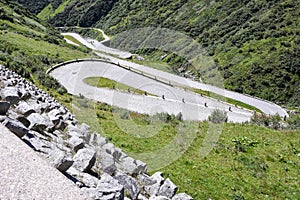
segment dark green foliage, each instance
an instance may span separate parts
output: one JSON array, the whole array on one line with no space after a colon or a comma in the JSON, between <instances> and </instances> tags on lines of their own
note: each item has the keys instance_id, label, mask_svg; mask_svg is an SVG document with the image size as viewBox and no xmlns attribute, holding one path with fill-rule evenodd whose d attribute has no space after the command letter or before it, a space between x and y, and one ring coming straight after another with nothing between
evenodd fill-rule
<instances>
[{"instance_id":1,"label":"dark green foliage","mask_svg":"<svg viewBox=\"0 0 300 200\"><path fill-rule=\"evenodd\" d=\"M226 112L218 109L217 109L213 111L209 117L209 121L213 123L219 123L217 124L227 122L228 119L227 114Z\"/></svg>"},{"instance_id":2,"label":"dark green foliage","mask_svg":"<svg viewBox=\"0 0 300 200\"><path fill-rule=\"evenodd\" d=\"M290 114L290 116L287 120L288 128L291 129L300 129L300 114Z\"/></svg>"},{"instance_id":3,"label":"dark green foliage","mask_svg":"<svg viewBox=\"0 0 300 200\"><path fill-rule=\"evenodd\" d=\"M74 26L89 27L95 25L103 16L107 15L116 1L117 0L108 0L110 1L102 0L91 1L89 0L82 0L80 1L71 1L65 8L63 12L56 15L52 18L51 17L50 22L55 26Z\"/></svg>"},{"instance_id":4,"label":"dark green foliage","mask_svg":"<svg viewBox=\"0 0 300 200\"><path fill-rule=\"evenodd\" d=\"M237 152L246 152L250 149L249 148L257 146L258 143L260 143L256 140L250 139L246 137L241 137L243 138L235 138L231 141L234 143L234 147Z\"/></svg>"},{"instance_id":5,"label":"dark green foliage","mask_svg":"<svg viewBox=\"0 0 300 200\"><path fill-rule=\"evenodd\" d=\"M33 0L8 0L11 2L16 2L26 6L32 13L37 14L47 6L51 1L52 0L41 0L37 1ZM61 0L55 0L57 1L53 1L56 2L61 2Z\"/></svg>"},{"instance_id":6,"label":"dark green foliage","mask_svg":"<svg viewBox=\"0 0 300 200\"><path fill-rule=\"evenodd\" d=\"M279 129L283 128L281 121L282 121L281 117L277 114L273 116L269 116L265 114L261 113L257 113L255 112L253 116L251 118L251 123L253 123L260 126L263 126L278 130Z\"/></svg>"},{"instance_id":7,"label":"dark green foliage","mask_svg":"<svg viewBox=\"0 0 300 200\"><path fill-rule=\"evenodd\" d=\"M68 92L57 81L46 73L46 69L53 65L63 61L61 56L59 50L69 50L67 54L71 54L72 49L67 49L68 46L63 39L59 32L50 25L40 21L38 18L27 11L14 2L0 0L0 64L4 65L13 71L39 85L45 86L47 89L51 89L62 95Z\"/></svg>"},{"instance_id":8,"label":"dark green foliage","mask_svg":"<svg viewBox=\"0 0 300 200\"><path fill-rule=\"evenodd\" d=\"M93 1L84 0L80 1L75 0L68 3L63 12L51 17L50 22L56 26L96 26L102 28L110 34L116 34L126 30L142 27L162 27L186 33L201 44L207 55L212 56L225 79L226 88L239 92L257 96L268 100L295 107L299 106L299 88L300 64L299 60L300 54L299 46L300 42L299 31L300 17L300 5L298 1L286 0L271 1L267 0L257 1L253 0L231 1L219 0L221 1L173 0L159 1L145 0L115 0L105 1L101 0ZM43 0L38 2L31 0L18 0L18 2L29 7L35 14L50 3L55 9L62 0ZM183 63L174 65L179 69L190 70L190 66ZM181 61L169 56L166 62Z\"/></svg>"}]
</instances>

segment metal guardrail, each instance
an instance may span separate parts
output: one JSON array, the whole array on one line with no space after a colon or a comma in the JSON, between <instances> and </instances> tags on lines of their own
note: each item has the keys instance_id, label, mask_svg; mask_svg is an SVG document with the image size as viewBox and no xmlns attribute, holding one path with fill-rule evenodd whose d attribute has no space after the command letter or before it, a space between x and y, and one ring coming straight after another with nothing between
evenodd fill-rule
<instances>
[{"instance_id":1,"label":"metal guardrail","mask_svg":"<svg viewBox=\"0 0 300 200\"><path fill-rule=\"evenodd\" d=\"M46 71L47 74L52 73L50 72L62 66L74 63L90 61L95 62L100 62L112 64L119 67L132 72L152 79L159 82L172 86L175 84L170 81L161 77L155 76L151 74L128 66L121 65L118 63L116 63L109 61L104 60L100 59L88 58L86 59L79 59L71 60L64 62L58 64L53 66ZM180 85L178 84L177 84L178 86Z\"/></svg>"}]
</instances>

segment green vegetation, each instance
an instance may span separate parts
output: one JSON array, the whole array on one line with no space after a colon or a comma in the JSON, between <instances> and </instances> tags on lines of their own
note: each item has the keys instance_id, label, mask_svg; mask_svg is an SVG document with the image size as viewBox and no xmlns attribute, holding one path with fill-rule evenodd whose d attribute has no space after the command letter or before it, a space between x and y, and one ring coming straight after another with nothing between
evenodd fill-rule
<instances>
[{"instance_id":1,"label":"green vegetation","mask_svg":"<svg viewBox=\"0 0 300 200\"><path fill-rule=\"evenodd\" d=\"M82 47L75 47L66 43L63 38L56 30L47 24L42 22L37 18L21 8L16 4L12 3L8 4L1 0L0 3L0 8L1 12L0 19L0 64L2 64L38 85L42 85L48 88L48 91L51 88L56 90L61 93L65 93L66 91L57 81L45 73L48 68L55 64L72 59L90 57L88 48Z\"/></svg>"},{"instance_id":2,"label":"green vegetation","mask_svg":"<svg viewBox=\"0 0 300 200\"><path fill-rule=\"evenodd\" d=\"M114 90L115 89L125 92L130 92L144 95L146 92L142 90L134 88L130 86L116 82L116 81L107 78L101 77L90 77L84 79L84 82L89 85L102 88L102 87Z\"/></svg>"},{"instance_id":3,"label":"green vegetation","mask_svg":"<svg viewBox=\"0 0 300 200\"><path fill-rule=\"evenodd\" d=\"M91 38L100 42L104 40L104 38L102 34L102 32L97 29L91 28L75 27L63 27L59 29L63 32L74 32L79 34L84 37L89 38Z\"/></svg>"},{"instance_id":4,"label":"green vegetation","mask_svg":"<svg viewBox=\"0 0 300 200\"><path fill-rule=\"evenodd\" d=\"M80 46L83 44L75 38L69 35L64 35L64 38L69 40Z\"/></svg>"},{"instance_id":5,"label":"green vegetation","mask_svg":"<svg viewBox=\"0 0 300 200\"><path fill-rule=\"evenodd\" d=\"M179 186L179 192L186 192L196 199L300 199L299 163L300 149L299 130L275 130L251 124L237 124L225 123L219 140L213 143L213 148L209 155L201 158L199 153L209 129L219 125L208 122L182 122L180 113L176 116L163 113L151 116L131 112L101 103L93 103L82 97L70 97L55 80L45 74L45 70L54 64L66 60L90 56L87 49L66 44L57 31L11 2L0 0L0 63L19 73L47 91L73 111L79 121L91 125L93 129L109 139L128 154L138 159L142 152L152 152L173 142L173 138L178 135L189 136L196 134L191 146L181 146L186 152L178 160L160 170ZM166 27L171 27L188 33L199 41L216 60L227 81L227 87L242 92L249 92L273 100L283 100L287 102L292 94L290 103L299 102L299 96L292 95L299 78L298 46L299 40L296 29L299 21L299 10L295 2L291 1L219 1L214 3L194 1L145 1L140 5L137 0L125 1L103 1L106 19L98 23L112 33L136 27L139 23L143 25L154 25L161 24ZM64 7L64 11L50 20L62 25L78 24L87 26L94 24L102 10L96 11L100 1L95 1L89 12L87 1L83 1L81 6L74 0ZM252 121L264 126L276 128L280 122L276 115L273 121L256 115ZM37 1L25 1L37 14L51 3L47 0ZM299 128L299 115L294 114L286 122L289 129ZM51 1L54 10L58 9L63 1ZM180 134L180 127L186 128L184 134ZM91 18L86 12L96 17ZM64 16L70 12L69 18ZM74 15L82 18L78 20ZM74 12L77 5L78 11ZM150 163L150 169L154 165Z\"/></svg>"},{"instance_id":6,"label":"green vegetation","mask_svg":"<svg viewBox=\"0 0 300 200\"><path fill-rule=\"evenodd\" d=\"M262 113L262 111L255 107L250 105L233 99L226 97L224 97L220 95L210 92L199 89L191 88L185 88L191 90L193 92L206 96L208 96L221 101L226 102L235 106L242 107L240 108L245 108L249 110L256 111L260 113Z\"/></svg>"},{"instance_id":7,"label":"green vegetation","mask_svg":"<svg viewBox=\"0 0 300 200\"><path fill-rule=\"evenodd\" d=\"M171 164L161 169L167 177L171 177L174 182L179 186L179 192L186 192L191 195L196 199L235 199L239 197L241 199L264 199L268 197L272 199L296 199L300 197L299 183L299 166L300 168L299 156L300 150L299 131L278 131L249 124L237 124L225 123L219 140L213 144L213 148L209 155L202 159L199 154L201 148L210 126L214 126L207 122L195 122L189 123L181 121L175 116L164 114L154 116L144 115L116 108L103 103L95 103L86 101L86 106L84 108L80 106L82 100L78 101L79 98L73 98L74 110L77 119L88 124L92 125L93 130L99 132L120 148L130 155L138 159L142 159L145 152L153 152L164 147L173 141L174 137L178 135L179 127L192 127L196 129L191 129L186 128L185 137L193 136L192 130L196 132L195 138L184 154L177 160Z\"/></svg>"},{"instance_id":8,"label":"green vegetation","mask_svg":"<svg viewBox=\"0 0 300 200\"><path fill-rule=\"evenodd\" d=\"M226 112L218 109L217 109L215 110L211 113L211 114L208 119L210 122L218 124L223 123L228 121L228 117Z\"/></svg>"},{"instance_id":9,"label":"green vegetation","mask_svg":"<svg viewBox=\"0 0 300 200\"><path fill-rule=\"evenodd\" d=\"M298 1L288 0L278 0L274 1L266 0L257 1L253 0L232 1L178 0L154 1L147 0L142 2L138 0L129 1L123 0L104 1L98 0L93 2L73 0L65 7L63 12L52 17L49 21L56 26L94 26L102 28L108 33L112 35L131 29L150 26L167 28L184 33L196 40L203 48L205 54L212 57L217 67L225 79L225 87L238 92L245 93L293 107L299 106L300 98L298 89L300 84L299 75L300 64L299 59L300 55L299 44L300 5ZM32 0L18 0L34 12L38 13L50 4L49 0L42 0L38 5ZM180 73L190 72L191 66L175 62L179 57L168 55L167 60L177 63L175 72ZM54 10L67 1L57 0L51 2ZM197 76L197 72L192 72Z\"/></svg>"}]
</instances>

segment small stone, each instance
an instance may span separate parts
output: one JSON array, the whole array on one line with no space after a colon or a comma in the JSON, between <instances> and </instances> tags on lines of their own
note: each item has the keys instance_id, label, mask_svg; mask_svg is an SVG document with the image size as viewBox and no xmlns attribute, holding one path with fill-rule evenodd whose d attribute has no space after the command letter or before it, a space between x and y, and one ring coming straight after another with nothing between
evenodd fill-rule
<instances>
[{"instance_id":1,"label":"small stone","mask_svg":"<svg viewBox=\"0 0 300 200\"><path fill-rule=\"evenodd\" d=\"M98 162L98 168L102 171L110 175L114 175L115 171L116 173L117 168L115 164L114 157L113 159L112 155L108 154L105 152L99 152L97 158L98 156L99 161Z\"/></svg>"},{"instance_id":2,"label":"small stone","mask_svg":"<svg viewBox=\"0 0 300 200\"><path fill-rule=\"evenodd\" d=\"M170 200L170 199L164 196L152 196L148 199L151 200Z\"/></svg>"},{"instance_id":3,"label":"small stone","mask_svg":"<svg viewBox=\"0 0 300 200\"><path fill-rule=\"evenodd\" d=\"M164 179L161 172L158 172L154 173L151 177L151 178L154 183L154 184L146 186L145 187L145 191L151 196L153 196L158 195L160 188L162 185L164 181Z\"/></svg>"},{"instance_id":4,"label":"small stone","mask_svg":"<svg viewBox=\"0 0 300 200\"><path fill-rule=\"evenodd\" d=\"M16 104L20 101L19 92L17 88L13 87L5 87L2 91L2 96L4 100L5 98L5 101L9 102L11 105Z\"/></svg>"},{"instance_id":5,"label":"small stone","mask_svg":"<svg viewBox=\"0 0 300 200\"><path fill-rule=\"evenodd\" d=\"M99 180L99 179L87 173L85 173L81 172L73 167L70 167L66 172L70 175L75 178L79 181L84 184L83 186L92 188L96 188L98 184Z\"/></svg>"},{"instance_id":6,"label":"small stone","mask_svg":"<svg viewBox=\"0 0 300 200\"><path fill-rule=\"evenodd\" d=\"M5 121L4 120L4 125L11 131L16 135L21 138L26 134L27 134L29 130L21 123L17 121L14 121L9 119Z\"/></svg>"},{"instance_id":7,"label":"small stone","mask_svg":"<svg viewBox=\"0 0 300 200\"><path fill-rule=\"evenodd\" d=\"M171 199L174 200L193 200L193 198L185 193L179 193L181 194L177 194Z\"/></svg>"},{"instance_id":8,"label":"small stone","mask_svg":"<svg viewBox=\"0 0 300 200\"><path fill-rule=\"evenodd\" d=\"M78 151L78 150L83 148L85 144L84 140L76 136L72 136L68 141L68 142L75 153L76 152Z\"/></svg>"},{"instance_id":9,"label":"small stone","mask_svg":"<svg viewBox=\"0 0 300 200\"><path fill-rule=\"evenodd\" d=\"M132 177L125 174L121 174L114 177L119 183L120 184L125 188L125 190L129 191L131 199L137 199L140 192L140 188L139 188L138 184L135 179L132 178Z\"/></svg>"},{"instance_id":10,"label":"small stone","mask_svg":"<svg viewBox=\"0 0 300 200\"><path fill-rule=\"evenodd\" d=\"M98 184L97 188L98 192L102 192L108 194L113 194L114 198L114 199L119 200L124 199L124 190L123 186L118 183L118 181L109 175L105 173L101 175L101 178Z\"/></svg>"},{"instance_id":11,"label":"small stone","mask_svg":"<svg viewBox=\"0 0 300 200\"><path fill-rule=\"evenodd\" d=\"M57 148L49 154L49 159L50 157L55 168L57 168L59 171L64 172L68 170L72 165L74 162L71 157L72 156L62 151Z\"/></svg>"},{"instance_id":12,"label":"small stone","mask_svg":"<svg viewBox=\"0 0 300 200\"><path fill-rule=\"evenodd\" d=\"M6 102L0 101L0 115L6 115L6 114L10 107L10 103L8 102Z\"/></svg>"},{"instance_id":13,"label":"small stone","mask_svg":"<svg viewBox=\"0 0 300 200\"><path fill-rule=\"evenodd\" d=\"M172 198L176 193L178 188L168 177L164 182L162 186L161 186L159 190L158 195L165 196L169 198Z\"/></svg>"},{"instance_id":14,"label":"small stone","mask_svg":"<svg viewBox=\"0 0 300 200\"><path fill-rule=\"evenodd\" d=\"M74 165L73 163L74 168L75 168L83 172L87 172L88 171L92 168L95 163L96 159L96 153L95 151L91 149L86 148L84 149L80 149L76 154L73 159L74 161Z\"/></svg>"},{"instance_id":15,"label":"small stone","mask_svg":"<svg viewBox=\"0 0 300 200\"><path fill-rule=\"evenodd\" d=\"M37 113L32 113L26 118L30 121L30 125L31 124L29 128L38 132L43 132L47 127L51 127L54 125L51 122L49 117L48 116L44 116Z\"/></svg>"},{"instance_id":16,"label":"small stone","mask_svg":"<svg viewBox=\"0 0 300 200\"><path fill-rule=\"evenodd\" d=\"M27 117L28 116L31 114L36 112L32 107L28 105L29 104L23 101L21 101L18 105L15 110L16 110L16 112L23 115Z\"/></svg>"}]
</instances>

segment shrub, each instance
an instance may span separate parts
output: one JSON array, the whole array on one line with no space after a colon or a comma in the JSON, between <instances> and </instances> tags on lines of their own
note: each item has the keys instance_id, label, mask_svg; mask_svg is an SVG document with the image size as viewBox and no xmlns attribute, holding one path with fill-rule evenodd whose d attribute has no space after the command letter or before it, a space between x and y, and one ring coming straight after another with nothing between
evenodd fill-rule
<instances>
[{"instance_id":1,"label":"shrub","mask_svg":"<svg viewBox=\"0 0 300 200\"><path fill-rule=\"evenodd\" d=\"M62 86L60 86L57 91L58 91L59 94L62 95L67 93L67 90Z\"/></svg>"},{"instance_id":2,"label":"shrub","mask_svg":"<svg viewBox=\"0 0 300 200\"><path fill-rule=\"evenodd\" d=\"M223 123L228 121L228 117L226 112L224 111L218 110L220 109L215 109L211 114L208 119L209 119L210 122L215 123Z\"/></svg>"},{"instance_id":3,"label":"shrub","mask_svg":"<svg viewBox=\"0 0 300 200\"><path fill-rule=\"evenodd\" d=\"M273 116L269 116L265 114L262 113L261 115L259 112L259 114L255 112L251 118L251 123L261 126L269 127L270 128L275 129L277 130L282 128L282 124L280 123L281 121L281 117L277 114Z\"/></svg>"},{"instance_id":4,"label":"shrub","mask_svg":"<svg viewBox=\"0 0 300 200\"><path fill-rule=\"evenodd\" d=\"M289 130L290 129L300 129L300 115L298 114L291 114L289 118L287 120Z\"/></svg>"},{"instance_id":5,"label":"shrub","mask_svg":"<svg viewBox=\"0 0 300 200\"><path fill-rule=\"evenodd\" d=\"M174 114L171 115L167 113L158 113L154 115L153 118L155 118L163 122L168 123L173 122L176 118Z\"/></svg>"}]
</instances>

